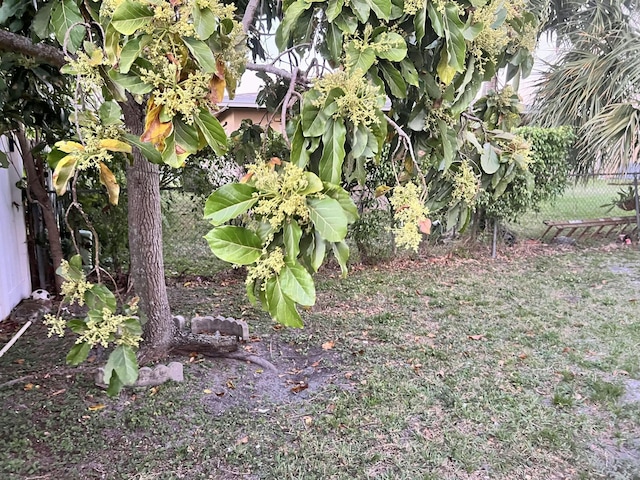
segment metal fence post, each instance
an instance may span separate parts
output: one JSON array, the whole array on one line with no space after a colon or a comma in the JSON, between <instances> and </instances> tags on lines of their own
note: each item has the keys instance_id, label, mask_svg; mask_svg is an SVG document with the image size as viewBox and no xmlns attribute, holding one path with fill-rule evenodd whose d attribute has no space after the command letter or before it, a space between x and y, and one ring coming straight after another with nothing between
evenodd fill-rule
<instances>
[{"instance_id":1,"label":"metal fence post","mask_svg":"<svg viewBox=\"0 0 640 480\"><path fill-rule=\"evenodd\" d=\"M640 248L640 203L638 193L638 172L634 172L634 198L635 202L636 224L636 239Z\"/></svg>"}]
</instances>

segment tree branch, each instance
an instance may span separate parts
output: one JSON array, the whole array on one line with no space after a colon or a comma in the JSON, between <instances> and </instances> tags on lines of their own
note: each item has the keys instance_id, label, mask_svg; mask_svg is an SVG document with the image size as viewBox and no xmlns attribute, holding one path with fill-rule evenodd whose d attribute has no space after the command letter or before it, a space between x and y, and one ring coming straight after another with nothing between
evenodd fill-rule
<instances>
[{"instance_id":1,"label":"tree branch","mask_svg":"<svg viewBox=\"0 0 640 480\"><path fill-rule=\"evenodd\" d=\"M262 0L250 0L245 10L242 20L242 25L244 33L248 33L251 26L255 18L255 15L261 1Z\"/></svg>"},{"instance_id":2,"label":"tree branch","mask_svg":"<svg viewBox=\"0 0 640 480\"><path fill-rule=\"evenodd\" d=\"M0 51L16 52L31 57L40 62L52 65L58 67L62 67L66 62L64 54L59 48L43 43L34 43L26 37L4 30L0 29Z\"/></svg>"},{"instance_id":3,"label":"tree branch","mask_svg":"<svg viewBox=\"0 0 640 480\"><path fill-rule=\"evenodd\" d=\"M282 78L290 81L294 79L294 75L289 71L281 69L272 65L264 64L247 63L246 68L248 70L260 72L270 73ZM299 83L307 84L306 78L299 75L298 76Z\"/></svg>"}]
</instances>

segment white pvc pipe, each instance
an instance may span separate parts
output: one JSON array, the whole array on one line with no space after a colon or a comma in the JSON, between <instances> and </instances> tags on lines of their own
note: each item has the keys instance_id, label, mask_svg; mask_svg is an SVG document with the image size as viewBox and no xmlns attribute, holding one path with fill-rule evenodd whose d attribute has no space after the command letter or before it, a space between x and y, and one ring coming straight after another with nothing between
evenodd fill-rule
<instances>
[{"instance_id":1,"label":"white pvc pipe","mask_svg":"<svg viewBox=\"0 0 640 480\"><path fill-rule=\"evenodd\" d=\"M12 338L0 351L0 357L2 357L9 349L31 325L33 323L29 320Z\"/></svg>"}]
</instances>

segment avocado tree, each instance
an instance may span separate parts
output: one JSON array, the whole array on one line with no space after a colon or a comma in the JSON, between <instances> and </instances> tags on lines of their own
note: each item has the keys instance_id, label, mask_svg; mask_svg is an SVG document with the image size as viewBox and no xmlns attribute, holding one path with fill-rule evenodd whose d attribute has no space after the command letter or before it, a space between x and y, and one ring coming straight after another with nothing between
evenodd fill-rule
<instances>
[{"instance_id":1,"label":"avocado tree","mask_svg":"<svg viewBox=\"0 0 640 480\"><path fill-rule=\"evenodd\" d=\"M76 84L75 137L57 141L50 156L55 165L54 184L60 194L86 169L98 169L112 201L117 201L119 188L108 166L120 156L128 158L129 234L132 276L146 319L143 345L147 358L162 357L172 345L173 331L163 272L158 174L158 164L179 167L206 144L222 155L227 139L214 113L226 90L231 97L245 67L269 76L286 128L283 133L291 148L290 160L257 158L241 181L223 186L209 197L204 212L214 227L206 237L215 255L231 263L247 266L247 293L281 323L292 326L303 325L295 304L310 305L316 301L312 275L331 251L345 270L349 251L343 239L358 213L342 183L364 178L367 162L391 162L396 184L380 187L395 209L397 243L415 249L429 226L429 212L442 212L448 226L462 228L468 223L482 175L493 176L485 186L498 196L507 188L514 170L526 168L521 139L486 126L468 110L483 81L505 67L512 73L530 68L538 21L523 1L463 0L454 1L374 0L285 1L282 5L260 0L229 4L216 0L109 0L78 3L74 0L44 2L33 21L30 38L0 30L0 48L18 50L38 60L58 65ZM267 31L273 28L281 62L247 63L247 44L253 53L253 61L265 60Z\"/></svg>"}]
</instances>

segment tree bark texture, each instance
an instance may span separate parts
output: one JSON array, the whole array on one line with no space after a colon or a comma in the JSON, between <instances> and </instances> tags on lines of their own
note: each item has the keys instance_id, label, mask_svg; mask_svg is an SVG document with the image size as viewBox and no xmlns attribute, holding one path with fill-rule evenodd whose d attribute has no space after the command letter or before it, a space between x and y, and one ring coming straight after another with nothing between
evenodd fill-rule
<instances>
[{"instance_id":1,"label":"tree bark texture","mask_svg":"<svg viewBox=\"0 0 640 480\"><path fill-rule=\"evenodd\" d=\"M0 29L0 51L18 52L31 57L43 63L46 63L58 67L62 67L66 62L64 54L59 48L43 43L33 43L29 38L10 32L6 30Z\"/></svg>"},{"instance_id":2,"label":"tree bark texture","mask_svg":"<svg viewBox=\"0 0 640 480\"><path fill-rule=\"evenodd\" d=\"M43 218L47 231L47 235L54 271L59 267L63 258L63 254L58 224L54 210L48 193L44 185L43 179L37 170L35 160L32 154L30 142L27 139L24 131L22 128L14 133L19 143L27 179L27 186L30 193L40 206ZM56 291L59 293L63 280L60 276L54 275Z\"/></svg>"},{"instance_id":3,"label":"tree bark texture","mask_svg":"<svg viewBox=\"0 0 640 480\"><path fill-rule=\"evenodd\" d=\"M168 352L173 339L174 327L170 312L165 280L162 241L161 207L159 181L159 167L147 161L138 150L134 148L133 163L127 166L128 220L129 230L130 274L135 292L139 295L143 312L146 316L147 321L144 327L144 341L142 345L142 359L151 360L160 358ZM121 104L123 111L126 125L132 134L141 135L144 123L144 108L131 98L128 102Z\"/></svg>"}]
</instances>

